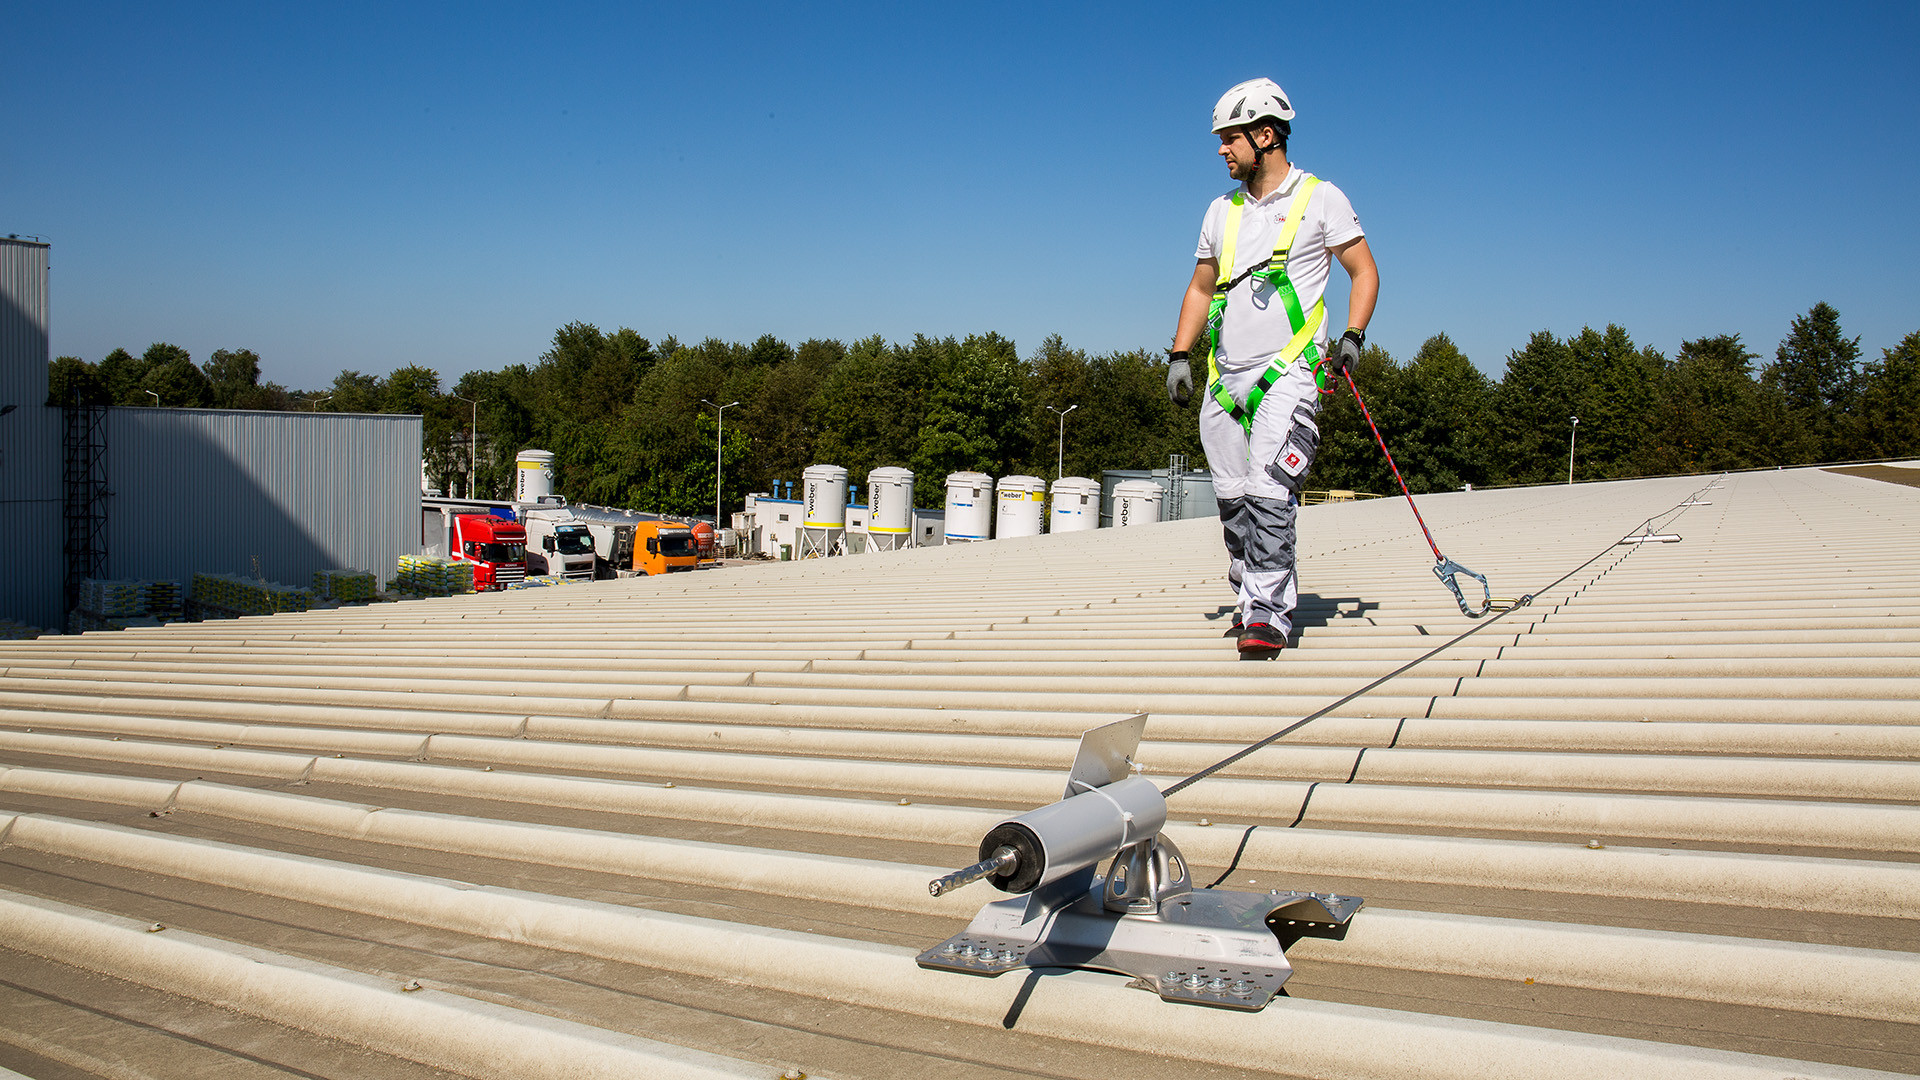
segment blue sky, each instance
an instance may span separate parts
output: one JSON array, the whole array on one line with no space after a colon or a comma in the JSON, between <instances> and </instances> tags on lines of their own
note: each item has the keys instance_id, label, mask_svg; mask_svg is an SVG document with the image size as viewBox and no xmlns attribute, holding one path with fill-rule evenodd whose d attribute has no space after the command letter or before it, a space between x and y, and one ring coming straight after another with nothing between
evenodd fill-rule
<instances>
[{"instance_id":1,"label":"blue sky","mask_svg":"<svg viewBox=\"0 0 1920 1080\"><path fill-rule=\"evenodd\" d=\"M1535 329L1564 334L1614 321L1668 354L1687 337L1734 332L1768 359L1792 318L1824 299L1871 358L1920 325L1915 249L1920 237L1920 4L1287 5L912 5L28 4L15 0L0 77L0 230L52 241L53 352L97 360L113 347L254 348L272 382L319 388L344 368L379 374L416 362L444 376L536 360L560 325L577 320L687 341L1002 332L1029 354L1050 332L1094 353L1166 344L1206 202L1229 186L1208 130L1211 104L1232 82L1265 73L1288 89L1297 109L1292 159L1348 191L1382 267L1382 299L1370 338L1403 359L1441 331L1493 376ZM1275 31L1257 39L1243 31L1263 10Z\"/></svg>"}]
</instances>

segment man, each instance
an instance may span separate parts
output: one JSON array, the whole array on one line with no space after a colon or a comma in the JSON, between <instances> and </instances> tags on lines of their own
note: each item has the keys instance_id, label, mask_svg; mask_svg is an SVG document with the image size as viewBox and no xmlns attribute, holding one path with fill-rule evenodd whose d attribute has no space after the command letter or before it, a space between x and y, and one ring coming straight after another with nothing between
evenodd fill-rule
<instances>
[{"instance_id":1,"label":"man","mask_svg":"<svg viewBox=\"0 0 1920 1080\"><path fill-rule=\"evenodd\" d=\"M1185 407L1193 390L1191 353L1209 361L1199 423L1230 555L1229 579L1238 592L1239 612L1231 630L1242 658L1269 659L1286 646L1296 601L1295 526L1300 487L1318 448L1316 381L1341 382L1359 357L1378 293L1378 271L1350 202L1339 189L1291 165L1286 152L1295 112L1281 87L1262 77L1232 87L1215 107L1212 124L1230 174L1241 186L1211 203L1203 220L1195 271L1183 300L1170 354L1168 390L1174 404ZM1322 297L1336 258L1351 279L1344 332L1330 349Z\"/></svg>"}]
</instances>

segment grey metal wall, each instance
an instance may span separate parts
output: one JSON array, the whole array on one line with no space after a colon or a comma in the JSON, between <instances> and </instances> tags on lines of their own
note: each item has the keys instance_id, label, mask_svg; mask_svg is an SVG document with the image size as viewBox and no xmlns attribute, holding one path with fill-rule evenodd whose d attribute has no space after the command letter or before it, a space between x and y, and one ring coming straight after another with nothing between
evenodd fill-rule
<instances>
[{"instance_id":1,"label":"grey metal wall","mask_svg":"<svg viewBox=\"0 0 1920 1080\"><path fill-rule=\"evenodd\" d=\"M1177 503L1170 488L1169 469L1150 470L1106 470L1102 471L1101 527L1112 526L1113 492L1118 483L1129 480L1149 480L1160 485L1168 494L1165 509L1166 520L1183 520L1193 518L1218 516L1219 511L1210 471L1189 471L1182 474L1181 497Z\"/></svg>"},{"instance_id":2,"label":"grey metal wall","mask_svg":"<svg viewBox=\"0 0 1920 1080\"><path fill-rule=\"evenodd\" d=\"M61 412L47 406L49 350L49 246L43 243L0 237L0 408L13 407L0 418L0 508L12 539L8 558L0 561L0 617L48 629L62 624L63 532L61 496Z\"/></svg>"},{"instance_id":3,"label":"grey metal wall","mask_svg":"<svg viewBox=\"0 0 1920 1080\"><path fill-rule=\"evenodd\" d=\"M255 575L294 586L308 586L315 570L353 568L373 571L383 583L393 578L398 556L419 551L422 422L419 416L114 407L108 417L108 467L112 494L108 510L108 567L112 578L189 578L195 571Z\"/></svg>"}]
</instances>

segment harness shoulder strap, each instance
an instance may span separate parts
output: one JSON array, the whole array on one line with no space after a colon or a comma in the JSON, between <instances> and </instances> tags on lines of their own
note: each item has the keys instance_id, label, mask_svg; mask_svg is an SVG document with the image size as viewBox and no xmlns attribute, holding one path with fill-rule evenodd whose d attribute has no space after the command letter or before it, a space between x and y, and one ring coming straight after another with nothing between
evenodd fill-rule
<instances>
[{"instance_id":1,"label":"harness shoulder strap","mask_svg":"<svg viewBox=\"0 0 1920 1080\"><path fill-rule=\"evenodd\" d=\"M1302 311L1297 293L1286 274L1286 264L1312 194L1320 179L1307 175L1292 198L1272 255L1264 267L1257 266L1236 278L1233 274L1234 257L1244 197L1236 191L1224 230L1220 273L1208 314L1209 353L1208 358L1210 393L1226 412L1248 432L1261 400L1296 359L1305 358L1320 381L1320 359L1315 340L1324 318L1324 298L1309 311ZM1294 333L1290 341L1251 388L1244 403L1235 400L1221 383L1217 366L1218 342L1229 290L1247 277L1258 277L1274 287Z\"/></svg>"}]
</instances>

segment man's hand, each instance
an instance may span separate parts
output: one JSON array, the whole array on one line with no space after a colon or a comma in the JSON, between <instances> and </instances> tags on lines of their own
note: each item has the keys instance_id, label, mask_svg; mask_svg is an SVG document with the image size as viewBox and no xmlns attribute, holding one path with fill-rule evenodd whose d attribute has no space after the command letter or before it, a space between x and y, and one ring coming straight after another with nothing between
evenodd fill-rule
<instances>
[{"instance_id":1,"label":"man's hand","mask_svg":"<svg viewBox=\"0 0 1920 1080\"><path fill-rule=\"evenodd\" d=\"M1192 374L1187 351L1170 352L1170 364L1167 380L1167 389L1170 400L1176 407L1185 408L1189 402L1193 388Z\"/></svg>"},{"instance_id":2,"label":"man's hand","mask_svg":"<svg viewBox=\"0 0 1920 1080\"><path fill-rule=\"evenodd\" d=\"M1333 346L1327 358L1327 367L1336 376L1349 377L1352 369L1358 362L1365 345L1364 331L1350 327Z\"/></svg>"}]
</instances>

